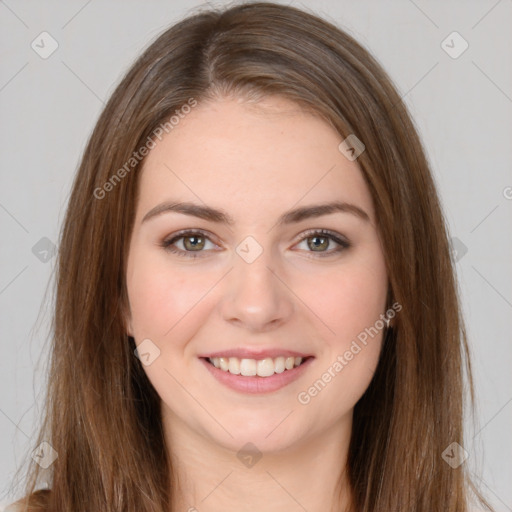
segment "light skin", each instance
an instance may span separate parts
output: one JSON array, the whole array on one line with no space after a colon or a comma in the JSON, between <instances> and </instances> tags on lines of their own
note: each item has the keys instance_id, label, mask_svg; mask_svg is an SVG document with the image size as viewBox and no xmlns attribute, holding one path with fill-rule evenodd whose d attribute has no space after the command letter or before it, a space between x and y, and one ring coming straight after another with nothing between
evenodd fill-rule
<instances>
[{"instance_id":1,"label":"light skin","mask_svg":"<svg viewBox=\"0 0 512 512\"><path fill-rule=\"evenodd\" d=\"M126 329L138 344L148 338L161 352L144 370L162 400L162 418L174 474L172 510L210 512L222 510L281 512L347 510L351 495L343 474L351 435L353 408L370 383L378 362L382 341L381 330L306 404L299 403L298 394L307 390L345 353L363 330L373 325L386 310L388 279L371 197L357 162L348 160L337 148L343 139L324 121L281 97L267 97L255 105L236 98L222 98L198 105L149 153L142 170L134 227L130 243L126 276L130 308ZM234 348L262 349L281 348L311 355L315 357L301 377L275 392L251 395L230 389L215 379L198 357L202 354ZM276 221L288 210L335 201L353 204L367 214L368 220L346 210L281 224ZM142 221L153 208L167 202L187 202L222 210L234 220L231 225L169 210ZM235 249L248 236L252 236L264 251L250 264ZM250 468L236 454L250 441L263 456ZM203 238L177 238L172 245L185 256L171 253L161 245L186 229L204 231ZM345 249L329 236L306 233L324 228L351 245ZM341 477L340 500L333 494Z\"/></svg>"}]
</instances>

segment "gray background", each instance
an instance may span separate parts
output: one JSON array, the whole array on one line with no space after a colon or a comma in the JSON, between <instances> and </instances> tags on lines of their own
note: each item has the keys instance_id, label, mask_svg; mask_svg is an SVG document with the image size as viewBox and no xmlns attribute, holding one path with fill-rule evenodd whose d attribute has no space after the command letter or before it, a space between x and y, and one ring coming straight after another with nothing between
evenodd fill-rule
<instances>
[{"instance_id":1,"label":"gray background","mask_svg":"<svg viewBox=\"0 0 512 512\"><path fill-rule=\"evenodd\" d=\"M466 447L470 469L482 474L481 487L499 511L512 511L512 439L511 330L512 296L511 275L512 143L512 0L449 1L433 0L359 1L311 1L295 2L347 29L380 60L395 82L410 109L428 153L458 256L457 270L473 358L478 400L476 427L468 419ZM126 69L154 37L202 2L140 1L0 1L0 122L1 182L0 193L0 323L2 356L0 360L0 504L12 501L8 493L14 471L22 462L40 415L51 308L49 283L55 262L49 243L56 243L71 183L89 134L103 106ZM30 45L45 30L59 43L56 51L44 60ZM441 43L456 30L470 46L457 58L449 57ZM447 39L453 53L462 50L461 41Z\"/></svg>"}]
</instances>

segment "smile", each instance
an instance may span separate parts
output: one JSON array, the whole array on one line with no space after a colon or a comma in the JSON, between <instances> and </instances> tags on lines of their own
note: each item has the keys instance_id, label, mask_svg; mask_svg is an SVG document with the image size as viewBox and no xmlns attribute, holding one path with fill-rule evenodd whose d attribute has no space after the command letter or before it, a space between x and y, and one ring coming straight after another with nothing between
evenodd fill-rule
<instances>
[{"instance_id":1,"label":"smile","mask_svg":"<svg viewBox=\"0 0 512 512\"><path fill-rule=\"evenodd\" d=\"M266 358L258 360L245 358L241 359L234 357L220 357L208 358L208 361L217 368L225 372L228 372L234 375L240 375L249 377L254 376L265 377L269 377L275 374L280 374L287 370L291 370L295 367L300 366L303 361L303 357L288 357L280 356L275 358Z\"/></svg>"},{"instance_id":2,"label":"smile","mask_svg":"<svg viewBox=\"0 0 512 512\"><path fill-rule=\"evenodd\" d=\"M205 367L216 380L225 386L239 392L253 394L260 394L274 392L284 387L300 377L307 369L315 358L311 356L303 358L279 356L275 358L267 358L259 360L253 359L239 359L235 357L229 357L200 358Z\"/></svg>"}]
</instances>

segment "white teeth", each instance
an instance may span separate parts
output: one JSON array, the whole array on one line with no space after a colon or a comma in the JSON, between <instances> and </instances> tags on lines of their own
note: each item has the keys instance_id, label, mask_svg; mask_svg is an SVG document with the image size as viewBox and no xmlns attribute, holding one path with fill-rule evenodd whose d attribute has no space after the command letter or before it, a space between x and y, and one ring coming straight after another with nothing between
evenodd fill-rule
<instances>
[{"instance_id":1,"label":"white teeth","mask_svg":"<svg viewBox=\"0 0 512 512\"><path fill-rule=\"evenodd\" d=\"M274 362L272 358L267 358L262 360L258 360L256 366L256 370L257 375L262 377L266 377L270 376L274 374L275 370Z\"/></svg>"},{"instance_id":2,"label":"white teeth","mask_svg":"<svg viewBox=\"0 0 512 512\"><path fill-rule=\"evenodd\" d=\"M237 375L241 373L240 368L240 361L236 358L229 358L229 364L228 369L230 373L235 374Z\"/></svg>"},{"instance_id":3,"label":"white teeth","mask_svg":"<svg viewBox=\"0 0 512 512\"><path fill-rule=\"evenodd\" d=\"M277 357L274 361L274 369L275 373L282 373L285 369L285 358L283 357Z\"/></svg>"},{"instance_id":4,"label":"white teeth","mask_svg":"<svg viewBox=\"0 0 512 512\"><path fill-rule=\"evenodd\" d=\"M261 360L249 359L240 359L233 357L221 357L209 358L209 361L217 368L221 370L235 375L268 377L274 375L274 373L281 373L286 370L290 370L300 365L303 361L303 357L286 357L280 356L276 358L266 358Z\"/></svg>"},{"instance_id":5,"label":"white teeth","mask_svg":"<svg viewBox=\"0 0 512 512\"><path fill-rule=\"evenodd\" d=\"M251 359L242 359L240 362L240 371L241 375L246 376L254 376L256 375L257 367L256 369L257 364L255 360Z\"/></svg>"}]
</instances>

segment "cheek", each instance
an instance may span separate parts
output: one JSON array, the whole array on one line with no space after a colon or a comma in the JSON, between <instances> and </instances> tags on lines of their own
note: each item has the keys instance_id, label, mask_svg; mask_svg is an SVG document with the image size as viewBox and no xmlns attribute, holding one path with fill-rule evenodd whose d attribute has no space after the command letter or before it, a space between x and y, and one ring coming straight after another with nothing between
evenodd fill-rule
<instances>
[{"instance_id":1,"label":"cheek","mask_svg":"<svg viewBox=\"0 0 512 512\"><path fill-rule=\"evenodd\" d=\"M308 296L312 298L308 303L324 324L329 327L327 338L342 348L347 341L374 324L385 311L387 291L387 278L384 268L377 265L370 271L366 265L359 265L355 264L327 272L321 276L317 275L305 282L301 296Z\"/></svg>"},{"instance_id":2,"label":"cheek","mask_svg":"<svg viewBox=\"0 0 512 512\"><path fill-rule=\"evenodd\" d=\"M370 383L378 363L386 324L380 317L385 313L387 290L387 275L383 264L380 260L375 262L371 268L364 264L354 264L339 268L324 275L316 274L314 279L303 282L303 287L298 295L311 297L307 304L318 316L317 324L322 333L323 350L311 383L314 388L311 396L322 395L317 404L328 403L327 409L338 410L339 405L352 406L358 401Z\"/></svg>"},{"instance_id":3,"label":"cheek","mask_svg":"<svg viewBox=\"0 0 512 512\"><path fill-rule=\"evenodd\" d=\"M136 340L148 338L162 341L179 322L182 329L182 320L186 316L188 321L195 316L200 308L195 308L209 288L211 284L196 272L178 271L160 258L150 257L143 254L134 254L128 274L128 279L127 283L131 314L131 322Z\"/></svg>"},{"instance_id":4,"label":"cheek","mask_svg":"<svg viewBox=\"0 0 512 512\"><path fill-rule=\"evenodd\" d=\"M346 354L345 359L349 362L351 367L355 369L359 367L373 368L379 353L381 336L385 323L379 318L385 309L385 292L379 293L373 284L368 285L364 283L350 279L342 289L335 289L322 298L321 311L325 311L325 321L334 332L327 339L329 343L329 351L337 356Z\"/></svg>"}]
</instances>

